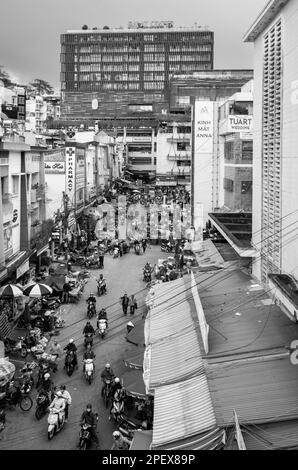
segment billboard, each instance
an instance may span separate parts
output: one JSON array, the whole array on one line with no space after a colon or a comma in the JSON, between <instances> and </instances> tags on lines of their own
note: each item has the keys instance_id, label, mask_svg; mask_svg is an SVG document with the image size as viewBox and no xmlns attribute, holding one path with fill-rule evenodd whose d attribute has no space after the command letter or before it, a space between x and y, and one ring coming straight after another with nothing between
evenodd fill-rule
<instances>
[{"instance_id":1,"label":"billboard","mask_svg":"<svg viewBox=\"0 0 298 470\"><path fill-rule=\"evenodd\" d=\"M69 197L70 200L72 203L75 192L75 147L67 147L66 150L66 192Z\"/></svg>"},{"instance_id":2,"label":"billboard","mask_svg":"<svg viewBox=\"0 0 298 470\"><path fill-rule=\"evenodd\" d=\"M196 101L194 108L194 129L195 153L212 153L213 149L213 135L214 131L213 102L207 101Z\"/></svg>"},{"instance_id":3,"label":"billboard","mask_svg":"<svg viewBox=\"0 0 298 470\"><path fill-rule=\"evenodd\" d=\"M229 115L227 119L228 119L228 132L252 132L253 130L253 116L245 115Z\"/></svg>"},{"instance_id":4,"label":"billboard","mask_svg":"<svg viewBox=\"0 0 298 470\"><path fill-rule=\"evenodd\" d=\"M45 161L45 173L48 174L61 173L65 173L65 162L63 161Z\"/></svg>"}]
</instances>

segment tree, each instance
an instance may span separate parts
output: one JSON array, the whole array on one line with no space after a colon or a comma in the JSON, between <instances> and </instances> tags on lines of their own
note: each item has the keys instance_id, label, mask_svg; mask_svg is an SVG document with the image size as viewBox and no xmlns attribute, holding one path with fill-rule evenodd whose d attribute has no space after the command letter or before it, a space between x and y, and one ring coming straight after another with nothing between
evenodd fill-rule
<instances>
[{"instance_id":1,"label":"tree","mask_svg":"<svg viewBox=\"0 0 298 470\"><path fill-rule=\"evenodd\" d=\"M10 77L9 73L5 70L4 66L0 65L0 79L3 83L6 88L13 86L13 84L10 78Z\"/></svg>"},{"instance_id":2,"label":"tree","mask_svg":"<svg viewBox=\"0 0 298 470\"><path fill-rule=\"evenodd\" d=\"M31 90L36 92L40 95L51 94L55 93L53 88L47 81L40 79L35 79L33 82L29 83L29 90Z\"/></svg>"}]
</instances>

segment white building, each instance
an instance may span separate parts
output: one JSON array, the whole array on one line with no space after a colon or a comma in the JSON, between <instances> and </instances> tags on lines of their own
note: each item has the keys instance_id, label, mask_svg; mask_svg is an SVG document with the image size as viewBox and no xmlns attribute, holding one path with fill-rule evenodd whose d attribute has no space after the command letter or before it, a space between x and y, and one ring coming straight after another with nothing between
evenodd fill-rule
<instances>
[{"instance_id":1,"label":"white building","mask_svg":"<svg viewBox=\"0 0 298 470\"><path fill-rule=\"evenodd\" d=\"M45 130L47 115L47 104L44 100L42 96L33 96L29 97L26 101L26 130L36 132L36 134L41 134Z\"/></svg>"},{"instance_id":2,"label":"white building","mask_svg":"<svg viewBox=\"0 0 298 470\"><path fill-rule=\"evenodd\" d=\"M282 280L290 279L279 274L291 275L298 281L298 186L297 182L298 168L298 56L298 0L271 0L262 11L245 36L244 41L254 43L254 152L253 170L254 174L253 189L253 242L261 254L253 264L253 275L263 283L273 287L272 293L282 301L283 305L287 305L287 313L291 312L292 316L297 317L298 306L297 297L293 301L293 295L297 288L294 280L292 286L292 296ZM272 272L278 276L271 277Z\"/></svg>"}]
</instances>

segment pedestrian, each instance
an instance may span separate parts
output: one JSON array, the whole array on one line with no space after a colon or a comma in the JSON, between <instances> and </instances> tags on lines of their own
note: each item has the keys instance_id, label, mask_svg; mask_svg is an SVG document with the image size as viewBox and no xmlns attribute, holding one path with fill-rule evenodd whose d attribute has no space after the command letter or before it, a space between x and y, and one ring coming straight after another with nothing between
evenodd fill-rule
<instances>
[{"instance_id":1,"label":"pedestrian","mask_svg":"<svg viewBox=\"0 0 298 470\"><path fill-rule=\"evenodd\" d=\"M49 351L51 355L56 356L55 367L54 365L53 372L56 372L58 369L58 360L60 357L62 353L62 350L60 345L57 340L54 340L53 344L51 346Z\"/></svg>"},{"instance_id":2,"label":"pedestrian","mask_svg":"<svg viewBox=\"0 0 298 470\"><path fill-rule=\"evenodd\" d=\"M129 299L126 292L125 292L124 296L121 298L122 302L122 307L124 315L127 315L127 311L129 303Z\"/></svg>"},{"instance_id":3,"label":"pedestrian","mask_svg":"<svg viewBox=\"0 0 298 470\"><path fill-rule=\"evenodd\" d=\"M63 286L62 301L62 303L69 303L69 293L72 289L68 281L66 281Z\"/></svg>"},{"instance_id":4,"label":"pedestrian","mask_svg":"<svg viewBox=\"0 0 298 470\"><path fill-rule=\"evenodd\" d=\"M143 252L145 253L147 247L147 243L146 239L143 239L142 242Z\"/></svg>"},{"instance_id":5,"label":"pedestrian","mask_svg":"<svg viewBox=\"0 0 298 470\"><path fill-rule=\"evenodd\" d=\"M190 259L189 258L186 262L187 273L190 274L191 270L191 268L192 264Z\"/></svg>"},{"instance_id":6,"label":"pedestrian","mask_svg":"<svg viewBox=\"0 0 298 470\"><path fill-rule=\"evenodd\" d=\"M66 390L66 386L65 385L61 385L60 390L61 388L62 396L65 400L65 405L66 403L65 410L65 422L69 421L68 420L69 408L72 402L71 396L69 392Z\"/></svg>"},{"instance_id":7,"label":"pedestrian","mask_svg":"<svg viewBox=\"0 0 298 470\"><path fill-rule=\"evenodd\" d=\"M134 314L136 309L137 309L137 303L134 297L134 295L131 295L131 298L129 300L130 311L130 315L133 315Z\"/></svg>"}]
</instances>

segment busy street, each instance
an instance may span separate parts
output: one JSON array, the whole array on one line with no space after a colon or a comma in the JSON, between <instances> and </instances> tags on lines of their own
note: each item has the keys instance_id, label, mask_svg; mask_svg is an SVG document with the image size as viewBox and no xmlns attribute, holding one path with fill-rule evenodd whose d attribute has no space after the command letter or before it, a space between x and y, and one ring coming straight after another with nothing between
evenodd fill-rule
<instances>
[{"instance_id":1,"label":"busy street","mask_svg":"<svg viewBox=\"0 0 298 470\"><path fill-rule=\"evenodd\" d=\"M160 254L160 247L151 247L141 257L132 253L114 260L112 256L105 256L104 263L104 270L92 270L80 301L76 304L63 304L65 327L60 330L59 336L55 337L63 349L72 337L78 348L78 361L79 367L69 378L63 368L64 360L60 359L57 372L51 375L55 385L65 385L72 398L68 422L62 432L57 434L52 441L48 441L47 432L47 420L46 416L38 422L34 415L36 402L29 412L25 412L18 408L7 413L7 421L4 433L6 439L0 442L0 448L21 449L75 449L79 442L80 418L88 403L92 404L92 410L100 415L97 428L100 449L109 449L112 444L112 433L116 427L113 421L109 420L109 406L107 410L100 394L102 383L100 375L106 363L110 363L115 374L121 378L126 369L124 362L125 357L136 355L137 347L127 342L125 338L127 332L126 323L131 320L136 324L141 321L145 310L144 299L147 290L142 276L143 268L146 262L155 263ZM87 310L86 300L91 293L95 293L97 298L96 307L98 311L102 307L106 308L109 323L106 337L102 339L95 335L93 349L96 355L95 364L95 378L91 385L87 383L82 371L83 367L82 360L84 348L83 344L84 340L83 329L88 319L86 314ZM120 298L126 291L128 295L135 294L139 306L134 315L123 315ZM103 271L107 285L107 294L101 297L97 297L97 279ZM33 389L32 396L34 400L38 393ZM90 321L96 329L96 318ZM18 368L22 361L14 361Z\"/></svg>"}]
</instances>

